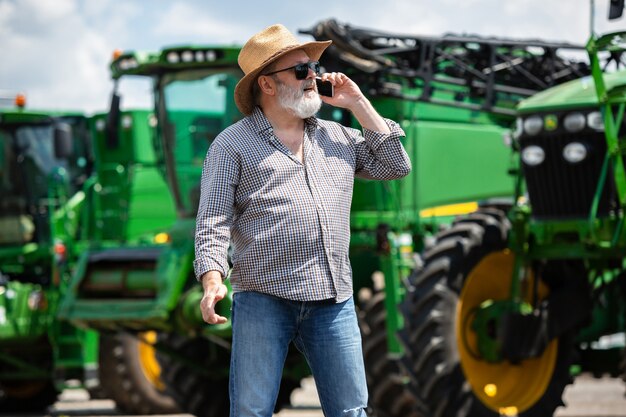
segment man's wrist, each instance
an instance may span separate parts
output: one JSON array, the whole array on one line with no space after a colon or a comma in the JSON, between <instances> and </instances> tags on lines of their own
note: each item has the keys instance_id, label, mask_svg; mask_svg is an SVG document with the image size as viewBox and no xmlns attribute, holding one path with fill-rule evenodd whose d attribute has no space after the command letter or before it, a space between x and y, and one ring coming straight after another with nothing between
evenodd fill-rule
<instances>
[{"instance_id":1,"label":"man's wrist","mask_svg":"<svg viewBox=\"0 0 626 417\"><path fill-rule=\"evenodd\" d=\"M369 130L387 135L391 132L389 127L382 117L380 116L367 97L363 96L356 101L350 109L352 113L362 127Z\"/></svg>"},{"instance_id":2,"label":"man's wrist","mask_svg":"<svg viewBox=\"0 0 626 417\"><path fill-rule=\"evenodd\" d=\"M350 105L348 109L348 110L356 116L358 114L362 114L362 112L367 112L371 106L371 101L370 103L366 96L362 95L362 96L353 101Z\"/></svg>"},{"instance_id":3,"label":"man's wrist","mask_svg":"<svg viewBox=\"0 0 626 417\"><path fill-rule=\"evenodd\" d=\"M223 274L219 271L215 270L211 270L203 274L201 278L201 282L204 287L207 284L212 281L220 284L223 283L224 279Z\"/></svg>"}]
</instances>

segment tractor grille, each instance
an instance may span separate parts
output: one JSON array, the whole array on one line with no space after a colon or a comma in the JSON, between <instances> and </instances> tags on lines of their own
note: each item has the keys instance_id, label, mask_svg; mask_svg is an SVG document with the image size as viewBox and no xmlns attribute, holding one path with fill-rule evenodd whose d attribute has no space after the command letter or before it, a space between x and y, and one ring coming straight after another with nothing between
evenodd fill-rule
<instances>
[{"instance_id":1,"label":"tractor grille","mask_svg":"<svg viewBox=\"0 0 626 417\"><path fill-rule=\"evenodd\" d=\"M601 172L606 152L606 141L603 132L597 132L590 129L586 129L576 134L567 133L563 130L548 134L544 132L535 136L520 136L520 143L522 151L526 148L533 145L540 147L545 153L545 158L542 163L532 166L523 161L522 165L533 215L536 218L584 218L589 215ZM609 167L598 208L597 216L605 218L616 206L616 198L615 187L611 168ZM564 148L569 144L574 142L583 144L587 150L587 157L578 163L568 162L563 155Z\"/></svg>"}]
</instances>

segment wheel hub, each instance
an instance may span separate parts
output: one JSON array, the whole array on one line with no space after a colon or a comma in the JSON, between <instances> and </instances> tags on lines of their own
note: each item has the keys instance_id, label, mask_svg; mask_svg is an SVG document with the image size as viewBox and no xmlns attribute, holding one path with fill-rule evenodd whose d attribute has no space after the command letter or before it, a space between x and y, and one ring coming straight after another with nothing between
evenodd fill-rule
<instances>
[{"instance_id":1,"label":"wheel hub","mask_svg":"<svg viewBox=\"0 0 626 417\"><path fill-rule=\"evenodd\" d=\"M488 407L498 413L522 412L529 408L543 396L550 382L556 362L558 350L558 341L554 340L535 358L525 359L517 363L504 359L502 352L502 344L498 339L502 332L502 317L506 317L505 311L521 312L526 311L528 307L523 305L529 303L532 298L532 292L529 287L523 294L523 301L518 307L510 305L510 290L515 257L509 250L488 254L468 274L458 301L456 315L456 334L461 366L468 382L476 396ZM537 291L540 300L547 297L548 289L540 282ZM529 272L529 280L535 280Z\"/></svg>"}]
</instances>

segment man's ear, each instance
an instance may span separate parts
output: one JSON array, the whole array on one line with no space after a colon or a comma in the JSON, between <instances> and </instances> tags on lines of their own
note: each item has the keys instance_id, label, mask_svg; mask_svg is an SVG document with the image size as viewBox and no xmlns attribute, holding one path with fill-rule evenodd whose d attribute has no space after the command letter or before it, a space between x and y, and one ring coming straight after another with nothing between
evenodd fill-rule
<instances>
[{"instance_id":1,"label":"man's ear","mask_svg":"<svg viewBox=\"0 0 626 417\"><path fill-rule=\"evenodd\" d=\"M271 77L263 75L262 75L258 77L257 82L262 93L267 94L273 96L276 92L276 88L275 90L276 85L274 81Z\"/></svg>"}]
</instances>

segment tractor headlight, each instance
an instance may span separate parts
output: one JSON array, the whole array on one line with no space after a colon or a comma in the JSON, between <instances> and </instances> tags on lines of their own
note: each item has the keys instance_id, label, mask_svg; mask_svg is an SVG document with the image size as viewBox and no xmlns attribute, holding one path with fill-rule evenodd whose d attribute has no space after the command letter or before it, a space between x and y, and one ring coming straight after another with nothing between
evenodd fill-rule
<instances>
[{"instance_id":1,"label":"tractor headlight","mask_svg":"<svg viewBox=\"0 0 626 417\"><path fill-rule=\"evenodd\" d=\"M132 126L132 116L128 115L124 115L121 120L122 127L125 129L130 129Z\"/></svg>"},{"instance_id":2,"label":"tractor headlight","mask_svg":"<svg viewBox=\"0 0 626 417\"><path fill-rule=\"evenodd\" d=\"M195 54L195 60L198 62L203 62L205 59L205 55L203 51L196 51Z\"/></svg>"},{"instance_id":3,"label":"tractor headlight","mask_svg":"<svg viewBox=\"0 0 626 417\"><path fill-rule=\"evenodd\" d=\"M595 111L590 113L587 115L587 125L591 128L597 131L603 131L604 129L604 123L602 115L599 111Z\"/></svg>"},{"instance_id":4,"label":"tractor headlight","mask_svg":"<svg viewBox=\"0 0 626 417\"><path fill-rule=\"evenodd\" d=\"M181 52L181 57L182 61L188 63L193 61L194 59L194 55L192 51L188 50Z\"/></svg>"},{"instance_id":5,"label":"tractor headlight","mask_svg":"<svg viewBox=\"0 0 626 417\"><path fill-rule=\"evenodd\" d=\"M577 113L572 113L567 115L564 119L564 127L567 131L571 133L575 133L581 131L585 127L586 121L585 116L581 113L575 112Z\"/></svg>"},{"instance_id":6,"label":"tractor headlight","mask_svg":"<svg viewBox=\"0 0 626 417\"><path fill-rule=\"evenodd\" d=\"M124 58L119 61L118 65L120 69L124 70L128 70L136 68L138 66L138 62L134 58L130 57L128 58Z\"/></svg>"},{"instance_id":7,"label":"tractor headlight","mask_svg":"<svg viewBox=\"0 0 626 417\"><path fill-rule=\"evenodd\" d=\"M99 132L101 132L105 130L106 124L105 120L103 119L97 119L95 123L96 130Z\"/></svg>"},{"instance_id":8,"label":"tractor headlight","mask_svg":"<svg viewBox=\"0 0 626 417\"><path fill-rule=\"evenodd\" d=\"M168 53L166 58L169 63L175 64L179 62L180 62L180 57L178 53L173 51Z\"/></svg>"},{"instance_id":9,"label":"tractor headlight","mask_svg":"<svg viewBox=\"0 0 626 417\"><path fill-rule=\"evenodd\" d=\"M525 133L530 136L534 136L538 134L541 130L543 126L543 121L541 117L537 116L532 116L524 120L523 124L523 128Z\"/></svg>"},{"instance_id":10,"label":"tractor headlight","mask_svg":"<svg viewBox=\"0 0 626 417\"><path fill-rule=\"evenodd\" d=\"M154 236L153 241L154 239L154 243L160 244L164 244L172 241L171 240L169 233L165 233L161 232L163 233L158 233L158 234Z\"/></svg>"},{"instance_id":11,"label":"tractor headlight","mask_svg":"<svg viewBox=\"0 0 626 417\"><path fill-rule=\"evenodd\" d=\"M536 145L526 146L522 151L521 154L522 161L529 166L536 166L540 164L544 161L545 157L545 153L543 149Z\"/></svg>"},{"instance_id":12,"label":"tractor headlight","mask_svg":"<svg viewBox=\"0 0 626 417\"><path fill-rule=\"evenodd\" d=\"M583 161L587 156L587 149L583 143L577 142L572 142L564 147L563 152L563 158L570 163L574 164Z\"/></svg>"}]
</instances>

